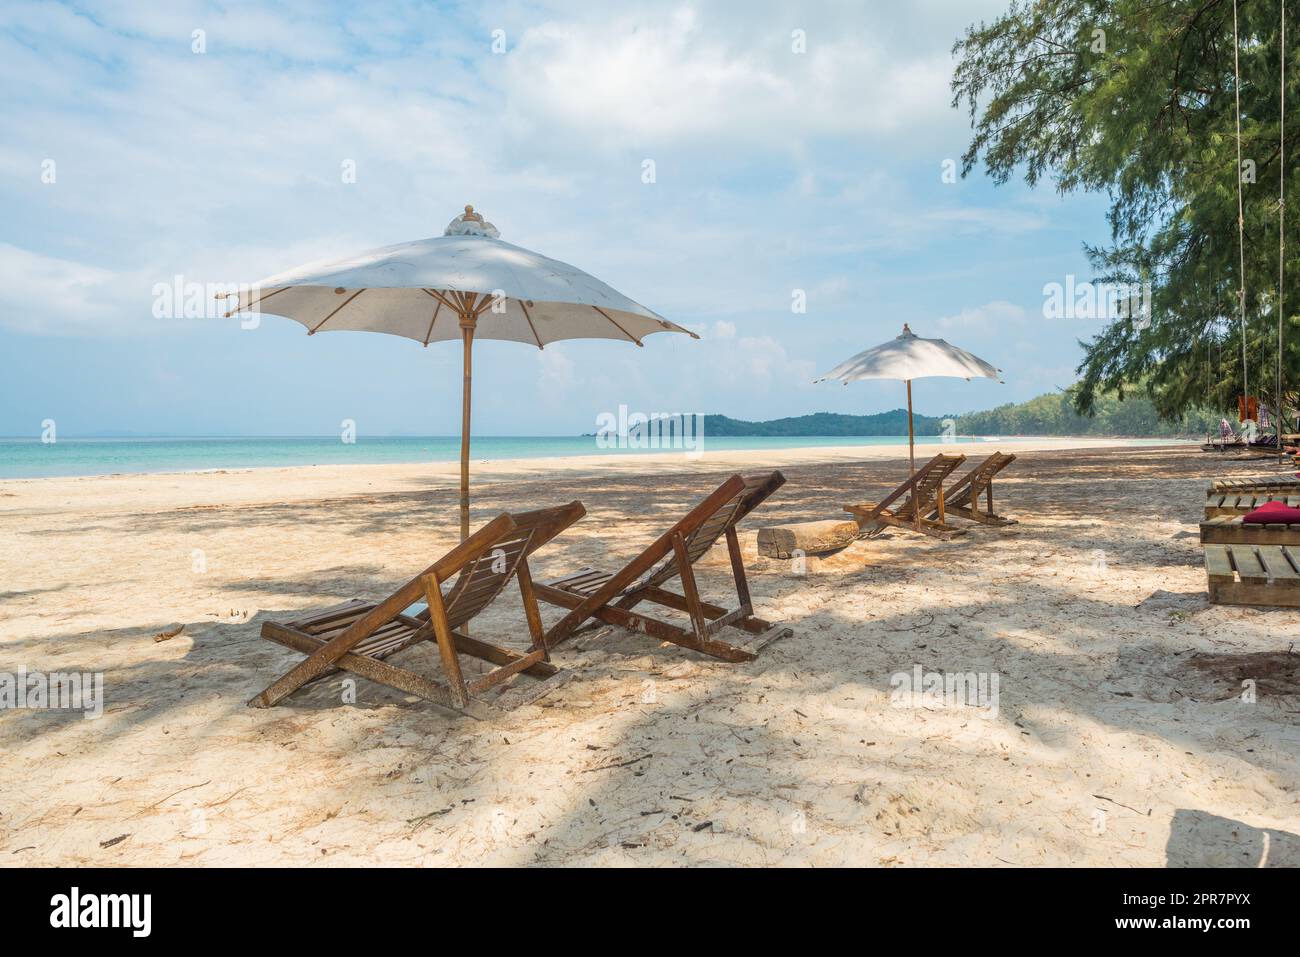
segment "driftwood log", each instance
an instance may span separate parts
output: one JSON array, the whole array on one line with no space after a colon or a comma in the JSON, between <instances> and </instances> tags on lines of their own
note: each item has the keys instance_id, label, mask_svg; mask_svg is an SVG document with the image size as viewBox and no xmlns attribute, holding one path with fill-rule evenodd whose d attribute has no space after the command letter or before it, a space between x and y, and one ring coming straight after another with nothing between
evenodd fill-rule
<instances>
[{"instance_id":1,"label":"driftwood log","mask_svg":"<svg viewBox=\"0 0 1300 957\"><path fill-rule=\"evenodd\" d=\"M806 555L826 553L846 547L858 538L862 532L856 521L824 520L759 528L757 539L757 546L760 555L771 558L786 559L793 557L796 551Z\"/></svg>"}]
</instances>

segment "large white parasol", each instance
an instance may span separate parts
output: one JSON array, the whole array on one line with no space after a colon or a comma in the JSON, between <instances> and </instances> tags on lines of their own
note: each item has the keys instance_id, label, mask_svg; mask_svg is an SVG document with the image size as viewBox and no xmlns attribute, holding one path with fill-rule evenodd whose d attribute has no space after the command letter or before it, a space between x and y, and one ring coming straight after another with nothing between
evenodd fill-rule
<instances>
[{"instance_id":1,"label":"large white parasol","mask_svg":"<svg viewBox=\"0 0 1300 957\"><path fill-rule=\"evenodd\" d=\"M909 461L911 472L915 474L914 439L911 380L924 377L957 377L969 380L974 377L986 377L1000 380L1000 370L970 353L943 340L916 337L906 323L898 337L853 356L819 378L815 382L838 379L846 383L863 379L900 379L906 382L908 419Z\"/></svg>"},{"instance_id":2,"label":"large white parasol","mask_svg":"<svg viewBox=\"0 0 1300 957\"><path fill-rule=\"evenodd\" d=\"M629 341L641 347L644 336L664 331L698 335L662 317L577 268L500 240L497 229L469 206L452 220L442 236L389 246L336 261L310 264L268 277L238 295L237 306L228 315L255 310L286 317L305 325L310 335L324 331L370 331L402 336L425 344L461 338L464 358L460 493L462 540L468 533L472 344L475 337L516 341L539 347L563 339L602 338Z\"/></svg>"}]
</instances>

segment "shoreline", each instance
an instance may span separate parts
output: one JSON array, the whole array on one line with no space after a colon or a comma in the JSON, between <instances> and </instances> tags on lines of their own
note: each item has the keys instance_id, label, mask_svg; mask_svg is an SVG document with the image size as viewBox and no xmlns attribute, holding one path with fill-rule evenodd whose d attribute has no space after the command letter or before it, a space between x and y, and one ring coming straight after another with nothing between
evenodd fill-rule
<instances>
[{"instance_id":1,"label":"shoreline","mask_svg":"<svg viewBox=\"0 0 1300 957\"><path fill-rule=\"evenodd\" d=\"M861 445L817 445L714 450L649 452L629 450L621 455L615 451L553 456L542 455L495 459L471 459L471 481L501 477L519 478L562 469L582 478L609 472L626 472L640 465L655 472L672 473L668 465L679 463L683 472L714 471L735 464L775 467L849 462L857 459L880 461L906 457L906 444L865 444ZM358 474L363 470L416 470L429 476L458 475L459 461L438 459L405 462L309 463L289 465L244 465L63 475L0 477L0 488L14 484L123 480L156 477L268 474L275 471L325 473ZM1016 437L971 437L965 442L917 442L917 459L940 453L965 453L968 459L976 457L982 448L1007 452L1060 451L1106 448L1183 448L1201 444L1198 440L1156 437L1020 436Z\"/></svg>"}]
</instances>

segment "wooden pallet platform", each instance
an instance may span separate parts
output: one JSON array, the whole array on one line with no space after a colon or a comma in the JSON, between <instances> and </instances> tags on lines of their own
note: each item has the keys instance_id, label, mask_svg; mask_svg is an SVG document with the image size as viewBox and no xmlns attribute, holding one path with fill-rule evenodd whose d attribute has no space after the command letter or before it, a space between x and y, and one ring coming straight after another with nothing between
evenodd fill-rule
<instances>
[{"instance_id":1,"label":"wooden pallet platform","mask_svg":"<svg viewBox=\"0 0 1300 957\"><path fill-rule=\"evenodd\" d=\"M1300 488L1288 490L1258 491L1224 493L1211 491L1207 493L1203 517L1207 519L1223 516L1243 516L1271 501L1281 501L1291 507L1300 508Z\"/></svg>"},{"instance_id":2,"label":"wooden pallet platform","mask_svg":"<svg viewBox=\"0 0 1300 957\"><path fill-rule=\"evenodd\" d=\"M1278 490L1300 490L1300 479L1292 473L1281 473L1272 475L1212 480L1209 493L1221 493Z\"/></svg>"},{"instance_id":3,"label":"wooden pallet platform","mask_svg":"<svg viewBox=\"0 0 1300 957\"><path fill-rule=\"evenodd\" d=\"M1204 558L1207 574L1210 601L1214 603L1262 606L1300 607L1300 546L1239 544L1217 545L1205 545Z\"/></svg>"},{"instance_id":4,"label":"wooden pallet platform","mask_svg":"<svg viewBox=\"0 0 1300 957\"><path fill-rule=\"evenodd\" d=\"M1300 545L1300 525L1243 523L1241 516L1221 515L1200 522L1200 541L1204 544Z\"/></svg>"}]
</instances>

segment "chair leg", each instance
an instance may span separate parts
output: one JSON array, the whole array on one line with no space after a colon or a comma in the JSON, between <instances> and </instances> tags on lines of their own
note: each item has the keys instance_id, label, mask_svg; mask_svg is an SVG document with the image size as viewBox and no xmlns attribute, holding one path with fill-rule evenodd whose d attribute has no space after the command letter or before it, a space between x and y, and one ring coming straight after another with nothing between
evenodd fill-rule
<instances>
[{"instance_id":1,"label":"chair leg","mask_svg":"<svg viewBox=\"0 0 1300 957\"><path fill-rule=\"evenodd\" d=\"M543 660L549 661L549 651L546 645L544 629L529 567L525 556L519 561L516 572L519 584L522 602L530 633L533 648L543 651Z\"/></svg>"},{"instance_id":2,"label":"chair leg","mask_svg":"<svg viewBox=\"0 0 1300 957\"><path fill-rule=\"evenodd\" d=\"M752 614L753 607L737 533L733 524L727 528L725 534L732 572L741 609L746 617Z\"/></svg>"},{"instance_id":3,"label":"chair leg","mask_svg":"<svg viewBox=\"0 0 1300 957\"><path fill-rule=\"evenodd\" d=\"M350 650L358 644L367 636L368 632L359 630L350 636L346 633L338 636L323 645L316 645L304 650L307 657L247 702L250 706L262 708L273 707L290 694L319 677L341 666L339 661L350 654Z\"/></svg>"},{"instance_id":4,"label":"chair leg","mask_svg":"<svg viewBox=\"0 0 1300 957\"><path fill-rule=\"evenodd\" d=\"M678 567L679 575L693 628L697 638L704 639L707 635L708 624L701 605L697 584L684 539L680 532L673 535L672 543Z\"/></svg>"},{"instance_id":5,"label":"chair leg","mask_svg":"<svg viewBox=\"0 0 1300 957\"><path fill-rule=\"evenodd\" d=\"M469 702L469 694L465 684L459 662L455 641L448 622L439 582L436 575L430 574L425 579L427 604L448 685L453 699L459 708L465 708Z\"/></svg>"}]
</instances>

